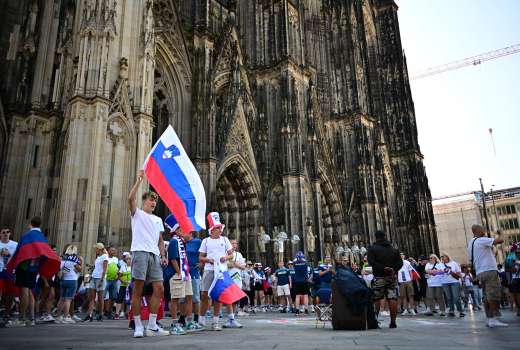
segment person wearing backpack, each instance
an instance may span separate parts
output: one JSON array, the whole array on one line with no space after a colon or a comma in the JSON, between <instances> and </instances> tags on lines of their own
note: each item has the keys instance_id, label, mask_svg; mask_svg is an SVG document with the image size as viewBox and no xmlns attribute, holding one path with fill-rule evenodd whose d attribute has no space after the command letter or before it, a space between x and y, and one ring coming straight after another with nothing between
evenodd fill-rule
<instances>
[{"instance_id":1,"label":"person wearing backpack","mask_svg":"<svg viewBox=\"0 0 520 350\"><path fill-rule=\"evenodd\" d=\"M106 317L110 319L114 318L112 313L114 304L118 298L118 282L119 276L118 274L120 266L119 260L117 256L117 251L115 247L110 247L108 250L108 264L106 274L106 280L105 299L108 294L108 301L105 305L105 311Z\"/></svg>"},{"instance_id":2,"label":"person wearing backpack","mask_svg":"<svg viewBox=\"0 0 520 350\"><path fill-rule=\"evenodd\" d=\"M485 233L483 227L479 225L473 225L472 230L474 237L468 244L467 251L469 257L476 272L477 277L482 287L484 296L484 303L487 319L486 326L491 328L500 327L507 327L508 325L498 320L497 318L500 299L500 290L501 290L496 260L493 250L493 246L505 242L501 236L499 230L496 238L485 237Z\"/></svg>"}]
</instances>

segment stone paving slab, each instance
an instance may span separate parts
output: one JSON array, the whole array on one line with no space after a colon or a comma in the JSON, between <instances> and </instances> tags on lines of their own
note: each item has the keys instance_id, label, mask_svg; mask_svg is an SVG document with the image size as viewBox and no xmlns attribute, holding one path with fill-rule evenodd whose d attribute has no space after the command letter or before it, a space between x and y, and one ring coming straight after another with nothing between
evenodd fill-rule
<instances>
[{"instance_id":1,"label":"stone paving slab","mask_svg":"<svg viewBox=\"0 0 520 350\"><path fill-rule=\"evenodd\" d=\"M366 331L333 331L329 323L325 328L315 328L315 320L311 317L299 317L270 313L241 318L244 328L239 330L224 330L220 332L207 331L180 336L158 337L138 339L132 338L132 331L127 329L127 321L107 321L69 325L47 324L30 327L8 328L0 329L0 349L64 349L68 350L97 348L112 349L170 349L197 350L201 349L218 350L243 350L294 349L300 350L313 349L326 350L355 349L420 349L427 350L440 348L444 350L457 349L520 349L520 318L505 310L503 319L511 325L507 328L491 329L485 327L482 313L470 314L464 319L455 318L409 317L398 318L398 329L388 329L388 318L382 320L382 329ZM167 324L169 320L163 320L163 324Z\"/></svg>"}]
</instances>

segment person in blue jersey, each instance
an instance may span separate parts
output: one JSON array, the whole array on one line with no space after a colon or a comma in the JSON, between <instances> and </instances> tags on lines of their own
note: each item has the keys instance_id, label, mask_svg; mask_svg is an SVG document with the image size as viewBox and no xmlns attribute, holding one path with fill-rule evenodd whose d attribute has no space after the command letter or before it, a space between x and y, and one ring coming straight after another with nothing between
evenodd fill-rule
<instances>
[{"instance_id":1,"label":"person in blue jersey","mask_svg":"<svg viewBox=\"0 0 520 350\"><path fill-rule=\"evenodd\" d=\"M290 270L285 267L283 260L278 262L278 268L275 272L275 276L277 281L277 289L278 303L281 305L280 312L286 313L291 304L290 301L291 293L290 291L292 286L291 275Z\"/></svg>"},{"instance_id":2,"label":"person in blue jersey","mask_svg":"<svg viewBox=\"0 0 520 350\"><path fill-rule=\"evenodd\" d=\"M203 328L199 323L200 294L201 276L200 272L199 251L202 241L200 238L194 237L194 232L188 232L190 233L185 233L183 237L186 243L186 249L188 260L192 286L193 295L192 298L192 308L191 306L192 313L185 312L187 319L186 329L188 332L202 330ZM183 311L189 310L189 306L184 298L181 308ZM184 323L182 319L180 323Z\"/></svg>"},{"instance_id":3,"label":"person in blue jersey","mask_svg":"<svg viewBox=\"0 0 520 350\"><path fill-rule=\"evenodd\" d=\"M299 251L296 255L294 262L294 289L296 297L295 304L296 314L300 314L303 310L307 315L309 312L308 308L309 300L308 296L309 292L309 280L311 269L305 258L304 252Z\"/></svg>"},{"instance_id":4,"label":"person in blue jersey","mask_svg":"<svg viewBox=\"0 0 520 350\"><path fill-rule=\"evenodd\" d=\"M319 266L318 271L319 269L320 284L320 288L330 288L334 274L335 274L333 268L331 258L330 256L326 256L324 260L324 263Z\"/></svg>"},{"instance_id":5,"label":"person in blue jersey","mask_svg":"<svg viewBox=\"0 0 520 350\"><path fill-rule=\"evenodd\" d=\"M291 279L290 292L291 299L291 303L289 309L289 311L294 313L295 311L294 305L295 305L296 296L294 288L294 273L295 273L294 269L294 265L293 261L288 261L288 268Z\"/></svg>"}]
</instances>

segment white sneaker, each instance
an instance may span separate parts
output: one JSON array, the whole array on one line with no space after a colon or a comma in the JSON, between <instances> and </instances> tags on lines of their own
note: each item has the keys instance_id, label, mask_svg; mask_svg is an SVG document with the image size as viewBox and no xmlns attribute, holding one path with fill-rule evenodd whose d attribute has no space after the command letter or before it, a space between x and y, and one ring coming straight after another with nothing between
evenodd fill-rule
<instances>
[{"instance_id":1,"label":"white sneaker","mask_svg":"<svg viewBox=\"0 0 520 350\"><path fill-rule=\"evenodd\" d=\"M489 319L488 323L488 327L492 328L499 327L508 327L508 324L502 322L494 318L490 319Z\"/></svg>"},{"instance_id":2,"label":"white sneaker","mask_svg":"<svg viewBox=\"0 0 520 350\"><path fill-rule=\"evenodd\" d=\"M54 322L55 320L53 316L49 314L47 315L43 318L44 323L45 322Z\"/></svg>"},{"instance_id":3,"label":"white sneaker","mask_svg":"<svg viewBox=\"0 0 520 350\"><path fill-rule=\"evenodd\" d=\"M223 328L241 328L244 326L234 319L231 319L223 325Z\"/></svg>"},{"instance_id":4,"label":"white sneaker","mask_svg":"<svg viewBox=\"0 0 520 350\"><path fill-rule=\"evenodd\" d=\"M82 320L82 319L76 315L75 315L71 317L73 318L72 319L77 322L83 321Z\"/></svg>"},{"instance_id":5,"label":"white sneaker","mask_svg":"<svg viewBox=\"0 0 520 350\"><path fill-rule=\"evenodd\" d=\"M62 316L60 316L56 318L55 323L60 324L64 323L64 317Z\"/></svg>"},{"instance_id":6,"label":"white sneaker","mask_svg":"<svg viewBox=\"0 0 520 350\"><path fill-rule=\"evenodd\" d=\"M415 316L416 314L415 310L412 309L410 312L410 315Z\"/></svg>"},{"instance_id":7,"label":"white sneaker","mask_svg":"<svg viewBox=\"0 0 520 350\"><path fill-rule=\"evenodd\" d=\"M76 322L70 317L65 317L61 322L65 324L75 324Z\"/></svg>"},{"instance_id":8,"label":"white sneaker","mask_svg":"<svg viewBox=\"0 0 520 350\"><path fill-rule=\"evenodd\" d=\"M134 338L143 338L144 336L144 327L139 328L137 327L136 326L134 333Z\"/></svg>"},{"instance_id":9,"label":"white sneaker","mask_svg":"<svg viewBox=\"0 0 520 350\"><path fill-rule=\"evenodd\" d=\"M242 311L239 311L237 314L237 315L242 317L243 316L247 316L248 314Z\"/></svg>"},{"instance_id":10,"label":"white sneaker","mask_svg":"<svg viewBox=\"0 0 520 350\"><path fill-rule=\"evenodd\" d=\"M381 316L390 316L390 315L389 311L382 311L381 314Z\"/></svg>"},{"instance_id":11,"label":"white sneaker","mask_svg":"<svg viewBox=\"0 0 520 350\"><path fill-rule=\"evenodd\" d=\"M125 318L125 314L122 310L119 315L120 317L120 318L124 319Z\"/></svg>"},{"instance_id":12,"label":"white sneaker","mask_svg":"<svg viewBox=\"0 0 520 350\"><path fill-rule=\"evenodd\" d=\"M401 316L405 316L409 314L408 310L405 309L401 314Z\"/></svg>"},{"instance_id":13,"label":"white sneaker","mask_svg":"<svg viewBox=\"0 0 520 350\"><path fill-rule=\"evenodd\" d=\"M147 328L146 330L146 334L148 337L159 336L169 336L170 334L169 332L157 326L157 328L155 329L151 329Z\"/></svg>"}]
</instances>

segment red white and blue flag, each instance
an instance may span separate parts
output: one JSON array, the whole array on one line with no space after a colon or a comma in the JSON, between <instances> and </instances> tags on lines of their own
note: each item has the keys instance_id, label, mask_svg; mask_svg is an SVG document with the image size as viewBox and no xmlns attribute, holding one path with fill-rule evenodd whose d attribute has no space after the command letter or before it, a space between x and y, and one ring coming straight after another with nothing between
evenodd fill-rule
<instances>
[{"instance_id":1,"label":"red white and blue flag","mask_svg":"<svg viewBox=\"0 0 520 350\"><path fill-rule=\"evenodd\" d=\"M206 200L205 193L202 182L194 166L190 160L172 126L169 125L152 149L144 163L143 169L149 182L154 188L176 219L184 232L199 231L205 229L205 220Z\"/></svg>"},{"instance_id":2,"label":"red white and blue flag","mask_svg":"<svg viewBox=\"0 0 520 350\"><path fill-rule=\"evenodd\" d=\"M238 301L247 295L237 285L230 276L229 273L223 265L219 263L215 263L214 268L214 279L209 289L208 293L213 300L221 303L226 305L230 305Z\"/></svg>"},{"instance_id":3,"label":"red white and blue flag","mask_svg":"<svg viewBox=\"0 0 520 350\"><path fill-rule=\"evenodd\" d=\"M38 272L42 276L46 278L51 278L60 270L61 260L59 256L52 250L46 239L40 229L33 228L21 237L16 250L11 259L10 259L6 268L10 271L15 270L17 266L26 261L31 260L37 260L38 264L39 264L34 272Z\"/></svg>"}]
</instances>

